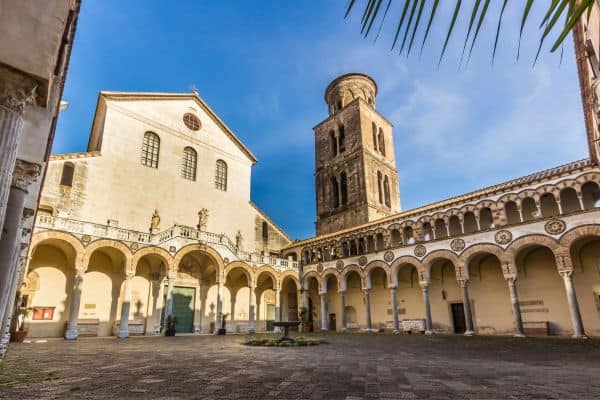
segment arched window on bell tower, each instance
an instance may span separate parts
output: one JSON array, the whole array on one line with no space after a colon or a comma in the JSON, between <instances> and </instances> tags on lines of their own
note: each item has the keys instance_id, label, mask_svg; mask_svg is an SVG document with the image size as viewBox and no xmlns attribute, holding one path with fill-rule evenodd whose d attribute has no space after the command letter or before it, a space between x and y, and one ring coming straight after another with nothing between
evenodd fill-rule
<instances>
[{"instance_id":1,"label":"arched window on bell tower","mask_svg":"<svg viewBox=\"0 0 600 400\"><path fill-rule=\"evenodd\" d=\"M339 131L338 138L338 145L339 153L343 153L345 150L345 132L344 125L339 125L338 130Z\"/></svg>"},{"instance_id":2,"label":"arched window on bell tower","mask_svg":"<svg viewBox=\"0 0 600 400\"><path fill-rule=\"evenodd\" d=\"M335 134L333 130L332 129L329 133L329 138L331 153L334 158L337 154L337 140L335 136Z\"/></svg>"},{"instance_id":3,"label":"arched window on bell tower","mask_svg":"<svg viewBox=\"0 0 600 400\"><path fill-rule=\"evenodd\" d=\"M331 205L333 209L338 208L340 204L339 191L338 182L336 177L332 177L330 183L332 195L331 198Z\"/></svg>"},{"instance_id":4,"label":"arched window on bell tower","mask_svg":"<svg viewBox=\"0 0 600 400\"><path fill-rule=\"evenodd\" d=\"M391 207L390 191L389 182L387 175L384 178L383 184L384 190L385 205L388 207Z\"/></svg>"},{"instance_id":5,"label":"arched window on bell tower","mask_svg":"<svg viewBox=\"0 0 600 400\"><path fill-rule=\"evenodd\" d=\"M372 131L373 147L375 151L378 151L378 146L377 129L376 125L373 121L372 126Z\"/></svg>"},{"instance_id":6,"label":"arched window on bell tower","mask_svg":"<svg viewBox=\"0 0 600 400\"><path fill-rule=\"evenodd\" d=\"M348 203L347 184L347 176L345 172L341 172L340 177L340 185L341 201L341 205L345 205Z\"/></svg>"},{"instance_id":7,"label":"arched window on bell tower","mask_svg":"<svg viewBox=\"0 0 600 400\"><path fill-rule=\"evenodd\" d=\"M377 171L378 190L378 193L379 203L383 203L382 183L382 175L380 171Z\"/></svg>"},{"instance_id":8,"label":"arched window on bell tower","mask_svg":"<svg viewBox=\"0 0 600 400\"><path fill-rule=\"evenodd\" d=\"M378 140L379 149L380 153L384 156L386 155L385 145L384 134L383 136L383 131L380 127L379 129Z\"/></svg>"}]
</instances>

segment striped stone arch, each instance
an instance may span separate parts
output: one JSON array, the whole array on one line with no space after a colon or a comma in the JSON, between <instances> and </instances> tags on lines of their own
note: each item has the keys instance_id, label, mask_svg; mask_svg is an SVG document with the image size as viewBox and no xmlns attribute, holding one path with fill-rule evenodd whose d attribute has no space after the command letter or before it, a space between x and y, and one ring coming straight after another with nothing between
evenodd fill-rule
<instances>
[{"instance_id":1,"label":"striped stone arch","mask_svg":"<svg viewBox=\"0 0 600 400\"><path fill-rule=\"evenodd\" d=\"M237 260L231 262L225 266L223 274L223 283L225 283L228 275L232 271L237 269L241 269L247 277L248 285L252 287L256 286L255 274L253 269L246 263L242 261ZM274 284L277 284L275 280Z\"/></svg>"},{"instance_id":2,"label":"striped stone arch","mask_svg":"<svg viewBox=\"0 0 600 400\"><path fill-rule=\"evenodd\" d=\"M568 188L572 188L576 190L576 193L580 191L579 185L578 185L576 180L574 179L569 178L560 181L553 185L555 186L557 191L559 192L563 190Z\"/></svg>"},{"instance_id":3,"label":"striped stone arch","mask_svg":"<svg viewBox=\"0 0 600 400\"><path fill-rule=\"evenodd\" d=\"M117 250L122 253L125 259L125 268L124 273L131 272L132 270L132 264L131 264L133 255L129 247L122 242L110 239L99 239L92 242L86 247L83 259L85 267L87 268L89 264L92 254L96 251L102 248L112 248Z\"/></svg>"},{"instance_id":4,"label":"striped stone arch","mask_svg":"<svg viewBox=\"0 0 600 400\"><path fill-rule=\"evenodd\" d=\"M451 262L454 266L456 271L458 267L462 267L461 260L452 252L448 250L442 249L440 250L436 250L427 255L423 260L422 263L426 272L429 276L430 270L432 265L435 261L443 259Z\"/></svg>"},{"instance_id":5,"label":"striped stone arch","mask_svg":"<svg viewBox=\"0 0 600 400\"><path fill-rule=\"evenodd\" d=\"M578 192L582 191L581 190L581 186L588 182L594 182L600 184L600 173L598 172L592 171L583 174L574 179L575 180L579 187L578 188Z\"/></svg>"},{"instance_id":6,"label":"striped stone arch","mask_svg":"<svg viewBox=\"0 0 600 400\"><path fill-rule=\"evenodd\" d=\"M257 269L254 273L254 282L256 286L259 281L259 277L264 274L269 275L273 281L274 289L277 290L281 288L281 280L280 275L272 266L268 265L263 265Z\"/></svg>"},{"instance_id":7,"label":"striped stone arch","mask_svg":"<svg viewBox=\"0 0 600 400\"><path fill-rule=\"evenodd\" d=\"M521 201L528 197L529 197L533 198L537 203L539 200L540 195L533 189L525 189L517 193L518 197Z\"/></svg>"},{"instance_id":8,"label":"striped stone arch","mask_svg":"<svg viewBox=\"0 0 600 400\"><path fill-rule=\"evenodd\" d=\"M30 249L30 257L33 256L39 245L47 241L55 240L64 242L70 246L74 252L75 258L75 267L81 266L85 265L84 260L85 248L78 238L67 232L55 231L44 231L42 232L34 233L31 240Z\"/></svg>"},{"instance_id":9,"label":"striped stone arch","mask_svg":"<svg viewBox=\"0 0 600 400\"><path fill-rule=\"evenodd\" d=\"M589 224L587 225L579 226L572 229L563 234L559 241L561 247L565 248L570 250L575 241L584 238L589 237L593 237L600 238L600 224Z\"/></svg>"},{"instance_id":10,"label":"striped stone arch","mask_svg":"<svg viewBox=\"0 0 600 400\"><path fill-rule=\"evenodd\" d=\"M326 292L327 290L327 284L328 280L332 275L336 280L338 290L340 289L341 285L341 278L340 273L336 270L331 268L327 268L321 275L320 291Z\"/></svg>"},{"instance_id":11,"label":"striped stone arch","mask_svg":"<svg viewBox=\"0 0 600 400\"><path fill-rule=\"evenodd\" d=\"M459 258L466 267L474 257L481 254L491 254L497 257L501 263L511 261L504 250L499 246L495 244L487 243L482 243L473 245L467 248L460 254Z\"/></svg>"},{"instance_id":12,"label":"striped stone arch","mask_svg":"<svg viewBox=\"0 0 600 400\"><path fill-rule=\"evenodd\" d=\"M155 255L162 259L167 269L166 273L170 269L173 262L173 258L171 254L163 248L156 246L147 246L140 249L133 254L131 264L134 271L136 270L138 265L142 258L148 255Z\"/></svg>"},{"instance_id":13,"label":"striped stone arch","mask_svg":"<svg viewBox=\"0 0 600 400\"><path fill-rule=\"evenodd\" d=\"M375 260L368 263L363 272L365 288L371 289L371 274L374 269L379 268L385 272L386 276L386 280L389 285L390 279L390 272L391 270L388 264L381 260Z\"/></svg>"},{"instance_id":14,"label":"striped stone arch","mask_svg":"<svg viewBox=\"0 0 600 400\"><path fill-rule=\"evenodd\" d=\"M548 236L537 234L532 234L530 235L523 236L513 241L506 249L506 254L509 258L512 261L516 260L516 256L525 248L536 245L544 246L551 250L555 254L559 249L561 247L558 241Z\"/></svg>"},{"instance_id":15,"label":"striped stone arch","mask_svg":"<svg viewBox=\"0 0 600 400\"><path fill-rule=\"evenodd\" d=\"M517 205L520 201L520 196L516 193L507 193L499 198L496 203L498 207L502 207L503 208L505 207L506 203L511 201L517 203Z\"/></svg>"},{"instance_id":16,"label":"striped stone arch","mask_svg":"<svg viewBox=\"0 0 600 400\"><path fill-rule=\"evenodd\" d=\"M216 282L223 282L225 265L223 260L218 252L209 246L202 244L191 244L183 247L176 253L173 259L173 267L171 271L175 272L183 257L192 252L197 251L201 252L205 254L211 258L215 265L216 271Z\"/></svg>"},{"instance_id":17,"label":"striped stone arch","mask_svg":"<svg viewBox=\"0 0 600 400\"><path fill-rule=\"evenodd\" d=\"M556 201L559 201L559 191L557 188L555 184L546 184L544 185L539 187L535 189L535 191L540 197L545 194L548 193L552 194Z\"/></svg>"},{"instance_id":18,"label":"striped stone arch","mask_svg":"<svg viewBox=\"0 0 600 400\"><path fill-rule=\"evenodd\" d=\"M342 290L346 290L347 288L347 278L349 273L355 271L353 272L357 272L360 278L361 282L361 288L365 288L365 279L363 274L359 266L355 264L352 264L345 267L342 272L340 283L341 281L340 289Z\"/></svg>"},{"instance_id":19,"label":"striped stone arch","mask_svg":"<svg viewBox=\"0 0 600 400\"><path fill-rule=\"evenodd\" d=\"M320 288L321 286L321 281L320 277L316 271L310 271L303 275L303 287L304 291L309 289L309 285L308 283L311 278L315 278L317 282L317 287Z\"/></svg>"},{"instance_id":20,"label":"striped stone arch","mask_svg":"<svg viewBox=\"0 0 600 400\"><path fill-rule=\"evenodd\" d=\"M291 279L295 283L296 287L297 290L301 290L301 286L300 281L298 277L298 273L295 271L287 270L289 271L285 271L280 275L281 287L282 287L287 279Z\"/></svg>"},{"instance_id":21,"label":"striped stone arch","mask_svg":"<svg viewBox=\"0 0 600 400\"><path fill-rule=\"evenodd\" d=\"M398 283L398 272L405 266L410 265L415 267L421 277L424 273L424 268L422 262L413 256L407 255L406 256L402 256L393 261L390 267L390 276L389 274L390 282L389 280L390 287L397 287Z\"/></svg>"}]
</instances>

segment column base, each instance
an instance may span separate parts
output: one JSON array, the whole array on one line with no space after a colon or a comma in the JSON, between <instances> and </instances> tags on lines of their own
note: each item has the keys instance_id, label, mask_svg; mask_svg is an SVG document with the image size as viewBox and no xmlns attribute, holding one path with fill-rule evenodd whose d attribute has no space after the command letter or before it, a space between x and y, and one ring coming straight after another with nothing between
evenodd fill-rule
<instances>
[{"instance_id":1,"label":"column base","mask_svg":"<svg viewBox=\"0 0 600 400\"><path fill-rule=\"evenodd\" d=\"M348 329L346 328L341 328L340 332L343 333L349 332L348 331Z\"/></svg>"},{"instance_id":2,"label":"column base","mask_svg":"<svg viewBox=\"0 0 600 400\"><path fill-rule=\"evenodd\" d=\"M127 331L122 330L121 332L120 330L117 336L117 338L128 338L129 336L129 332Z\"/></svg>"},{"instance_id":3,"label":"column base","mask_svg":"<svg viewBox=\"0 0 600 400\"><path fill-rule=\"evenodd\" d=\"M377 333L378 331L377 329L369 328L366 328L362 329L362 332L371 333Z\"/></svg>"},{"instance_id":4,"label":"column base","mask_svg":"<svg viewBox=\"0 0 600 400\"><path fill-rule=\"evenodd\" d=\"M401 334L400 330L394 330L391 332L395 335L397 335Z\"/></svg>"},{"instance_id":5,"label":"column base","mask_svg":"<svg viewBox=\"0 0 600 400\"><path fill-rule=\"evenodd\" d=\"M323 332L327 332L329 330L326 328L321 328L322 333Z\"/></svg>"},{"instance_id":6,"label":"column base","mask_svg":"<svg viewBox=\"0 0 600 400\"><path fill-rule=\"evenodd\" d=\"M432 335L435 333L431 330L427 330L423 333L426 335Z\"/></svg>"},{"instance_id":7,"label":"column base","mask_svg":"<svg viewBox=\"0 0 600 400\"><path fill-rule=\"evenodd\" d=\"M247 332L248 334L252 334L256 333L256 328L254 327L248 327Z\"/></svg>"},{"instance_id":8,"label":"column base","mask_svg":"<svg viewBox=\"0 0 600 400\"><path fill-rule=\"evenodd\" d=\"M78 331L74 329L68 329L65 333L65 334L64 338L67 340L76 340L78 337Z\"/></svg>"},{"instance_id":9,"label":"column base","mask_svg":"<svg viewBox=\"0 0 600 400\"><path fill-rule=\"evenodd\" d=\"M516 333L512 336L514 337L521 338L525 338L526 336L525 334L521 333Z\"/></svg>"},{"instance_id":10,"label":"column base","mask_svg":"<svg viewBox=\"0 0 600 400\"><path fill-rule=\"evenodd\" d=\"M474 336L475 334L475 332L473 331L466 331L464 334L464 336Z\"/></svg>"},{"instance_id":11,"label":"column base","mask_svg":"<svg viewBox=\"0 0 600 400\"><path fill-rule=\"evenodd\" d=\"M577 339L588 339L588 337L584 334L580 335L573 335L572 338Z\"/></svg>"}]
</instances>

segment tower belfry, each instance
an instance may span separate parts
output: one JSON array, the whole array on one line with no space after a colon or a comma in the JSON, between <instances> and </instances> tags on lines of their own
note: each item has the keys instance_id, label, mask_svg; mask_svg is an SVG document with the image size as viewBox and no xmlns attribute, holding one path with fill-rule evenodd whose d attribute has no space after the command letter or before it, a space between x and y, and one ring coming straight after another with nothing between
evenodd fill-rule
<instances>
[{"instance_id":1,"label":"tower belfry","mask_svg":"<svg viewBox=\"0 0 600 400\"><path fill-rule=\"evenodd\" d=\"M348 73L337 78L329 84L325 92L325 99L329 109L329 116L314 128L315 136L317 216L316 226L318 235L334 232L381 218L400 211L400 199L393 143L392 124L375 110L375 100L377 92L377 85L371 77L361 73Z\"/></svg>"}]
</instances>

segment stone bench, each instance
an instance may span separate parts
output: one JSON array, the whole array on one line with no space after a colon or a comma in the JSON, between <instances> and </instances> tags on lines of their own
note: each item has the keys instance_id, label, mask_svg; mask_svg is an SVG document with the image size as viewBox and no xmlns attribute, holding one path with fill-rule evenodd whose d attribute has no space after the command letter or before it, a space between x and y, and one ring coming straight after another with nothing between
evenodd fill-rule
<instances>
[{"instance_id":1,"label":"stone bench","mask_svg":"<svg viewBox=\"0 0 600 400\"><path fill-rule=\"evenodd\" d=\"M523 322L523 326L525 335L538 336L549 336L549 325L548 321L537 321L535 322Z\"/></svg>"},{"instance_id":2,"label":"stone bench","mask_svg":"<svg viewBox=\"0 0 600 400\"><path fill-rule=\"evenodd\" d=\"M140 336L145 334L145 325L146 323L144 319L136 319L132 320L129 320L128 325L129 336ZM113 335L117 336L120 328L120 320L115 322L113 328Z\"/></svg>"}]
</instances>

